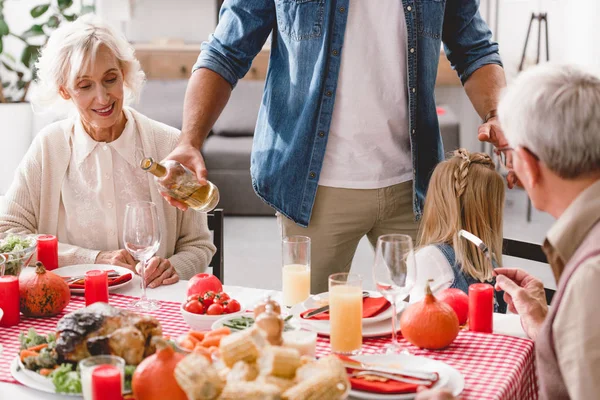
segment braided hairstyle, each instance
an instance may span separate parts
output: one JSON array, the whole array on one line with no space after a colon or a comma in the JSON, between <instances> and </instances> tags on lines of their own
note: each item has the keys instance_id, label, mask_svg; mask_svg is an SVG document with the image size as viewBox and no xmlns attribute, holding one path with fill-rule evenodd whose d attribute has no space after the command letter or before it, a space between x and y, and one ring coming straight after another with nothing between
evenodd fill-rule
<instances>
[{"instance_id":1,"label":"braided hairstyle","mask_svg":"<svg viewBox=\"0 0 600 400\"><path fill-rule=\"evenodd\" d=\"M454 179L454 187L456 196L459 200L466 190L468 180L467 180L470 164L478 164L483 165L491 169L495 169L495 165L490 156L484 153L478 153L470 154L469 151L463 148L459 148L453 152L453 157L462 159L455 170L453 175Z\"/></svg>"}]
</instances>

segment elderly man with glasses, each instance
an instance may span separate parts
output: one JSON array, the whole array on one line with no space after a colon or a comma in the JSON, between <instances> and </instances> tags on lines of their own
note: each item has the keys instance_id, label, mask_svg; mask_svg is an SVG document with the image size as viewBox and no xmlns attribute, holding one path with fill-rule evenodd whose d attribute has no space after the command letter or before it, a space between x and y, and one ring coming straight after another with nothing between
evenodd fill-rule
<instances>
[{"instance_id":1,"label":"elderly man with glasses","mask_svg":"<svg viewBox=\"0 0 600 400\"><path fill-rule=\"evenodd\" d=\"M577 67L545 65L531 70L520 76L508 90L499 107L500 120L510 147L497 149L511 162L514 171L537 209L547 212L558 220L549 232L543 246L558 284L558 288L550 308L547 307L542 283L522 270L504 268L498 269L497 288L503 290L510 309L520 315L522 325L529 337L536 341L536 353L541 399L587 399L598 398L600 391L600 322L597 309L600 302L600 188L600 77ZM452 399L451 395L444 392L422 391L416 399Z\"/></svg>"}]
</instances>

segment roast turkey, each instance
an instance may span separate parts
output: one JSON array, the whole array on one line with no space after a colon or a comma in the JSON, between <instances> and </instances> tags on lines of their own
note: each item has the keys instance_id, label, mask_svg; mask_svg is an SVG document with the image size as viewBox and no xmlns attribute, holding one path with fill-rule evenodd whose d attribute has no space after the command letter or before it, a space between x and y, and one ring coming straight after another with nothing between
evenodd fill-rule
<instances>
[{"instance_id":1,"label":"roast turkey","mask_svg":"<svg viewBox=\"0 0 600 400\"><path fill-rule=\"evenodd\" d=\"M154 336L162 336L162 331L159 321L151 316L140 314L117 308L105 303L94 303L94 304L66 315L57 323L57 332L56 351L60 362L68 362L75 363L92 355L110 354L122 357L128 365L137 365L146 357L154 353L156 348L151 344Z\"/></svg>"}]
</instances>

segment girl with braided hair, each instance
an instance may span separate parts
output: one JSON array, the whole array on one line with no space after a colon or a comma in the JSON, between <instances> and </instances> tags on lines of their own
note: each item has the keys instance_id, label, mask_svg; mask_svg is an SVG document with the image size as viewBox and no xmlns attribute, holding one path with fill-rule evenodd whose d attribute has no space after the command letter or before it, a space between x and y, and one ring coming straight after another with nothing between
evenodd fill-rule
<instances>
[{"instance_id":1,"label":"girl with braided hair","mask_svg":"<svg viewBox=\"0 0 600 400\"><path fill-rule=\"evenodd\" d=\"M503 224L503 211L505 196L504 182L490 157L483 153L471 153L462 148L455 151L450 158L438 164L432 175L424 205L424 212L418 236L418 246L416 254L417 272L416 284L410 295L411 303L423 299L424 287L429 279L434 279L433 287L440 291L446 288L458 288L467 293L470 284L482 282L495 283L492 266L483 253L472 244L458 237L458 232L463 228L482 239L494 254L502 254ZM501 296L497 295L496 311L505 312L506 305Z\"/></svg>"}]
</instances>

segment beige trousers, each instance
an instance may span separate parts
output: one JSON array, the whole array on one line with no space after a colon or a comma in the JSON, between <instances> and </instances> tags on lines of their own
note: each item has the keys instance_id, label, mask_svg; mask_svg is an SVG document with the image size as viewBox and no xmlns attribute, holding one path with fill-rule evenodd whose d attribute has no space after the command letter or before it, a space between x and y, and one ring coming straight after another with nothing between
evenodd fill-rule
<instances>
[{"instance_id":1,"label":"beige trousers","mask_svg":"<svg viewBox=\"0 0 600 400\"><path fill-rule=\"evenodd\" d=\"M365 234L374 248L379 236L391 233L401 233L411 235L415 241L419 225L415 221L412 204L413 200L412 181L379 189L348 189L319 186L317 192L310 222L307 228L300 227L292 221L278 213L278 221L281 227L282 237L294 235L303 235L311 238L311 293L319 293L328 291L328 275L335 273L349 271L358 243Z\"/></svg>"}]
</instances>

